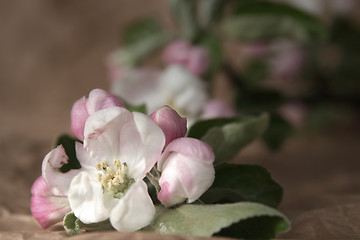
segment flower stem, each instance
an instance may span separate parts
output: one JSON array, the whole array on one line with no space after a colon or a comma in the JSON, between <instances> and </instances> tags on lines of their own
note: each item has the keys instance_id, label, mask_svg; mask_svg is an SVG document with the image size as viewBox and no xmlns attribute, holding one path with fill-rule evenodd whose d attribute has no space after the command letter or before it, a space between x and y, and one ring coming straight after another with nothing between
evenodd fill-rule
<instances>
[{"instance_id":1,"label":"flower stem","mask_svg":"<svg viewBox=\"0 0 360 240\"><path fill-rule=\"evenodd\" d=\"M158 182L158 179L153 175L149 172L146 175L146 176L153 185L155 187L157 194L158 194L161 188Z\"/></svg>"}]
</instances>

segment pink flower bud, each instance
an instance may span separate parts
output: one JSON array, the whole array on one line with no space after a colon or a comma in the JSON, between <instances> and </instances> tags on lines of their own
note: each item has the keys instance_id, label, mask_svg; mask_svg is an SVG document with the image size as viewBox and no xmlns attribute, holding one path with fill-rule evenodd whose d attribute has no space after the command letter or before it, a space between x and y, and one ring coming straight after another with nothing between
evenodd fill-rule
<instances>
[{"instance_id":1,"label":"pink flower bud","mask_svg":"<svg viewBox=\"0 0 360 240\"><path fill-rule=\"evenodd\" d=\"M173 42L166 46L166 47L163 52L163 59L165 63L170 64L185 64L188 58L188 55L191 48L191 46L189 42L183 40L179 40Z\"/></svg>"},{"instance_id":2,"label":"pink flower bud","mask_svg":"<svg viewBox=\"0 0 360 240\"><path fill-rule=\"evenodd\" d=\"M236 114L235 110L228 104L227 103L223 101L218 99L213 99L215 100L211 100L206 103L203 110L203 114L202 118L205 119L217 118L224 117L234 117Z\"/></svg>"},{"instance_id":3,"label":"pink flower bud","mask_svg":"<svg viewBox=\"0 0 360 240\"><path fill-rule=\"evenodd\" d=\"M263 57L271 52L271 49L270 44L260 42L256 42L254 43L248 43L241 45L241 49L242 53L249 57Z\"/></svg>"},{"instance_id":4,"label":"pink flower bud","mask_svg":"<svg viewBox=\"0 0 360 240\"><path fill-rule=\"evenodd\" d=\"M150 115L150 118L161 128L165 135L166 139L165 147L172 141L177 138L184 137L187 131L187 122L186 118L179 116L177 112L173 109L167 106L164 106Z\"/></svg>"},{"instance_id":5,"label":"pink flower bud","mask_svg":"<svg viewBox=\"0 0 360 240\"><path fill-rule=\"evenodd\" d=\"M57 196L53 193L48 185L42 176L41 176L36 179L31 189L32 196L31 199L31 211L33 216L39 223L43 228L47 228L53 225L58 222L62 221L63 217L69 212L71 211L68 200L66 196Z\"/></svg>"},{"instance_id":6,"label":"pink flower bud","mask_svg":"<svg viewBox=\"0 0 360 240\"><path fill-rule=\"evenodd\" d=\"M86 120L89 116L97 111L110 107L116 106L121 107L125 107L125 105L121 99L103 90L99 89L95 89L90 92L88 100L84 97L75 102L72 108L71 113L71 129L75 136L81 140L84 140L84 129Z\"/></svg>"},{"instance_id":7,"label":"pink flower bud","mask_svg":"<svg viewBox=\"0 0 360 240\"><path fill-rule=\"evenodd\" d=\"M207 51L202 47L194 47L188 42L183 40L179 40L169 44L165 49L163 53L163 59L165 63L169 64L180 64L196 76L199 76L205 73L208 67L209 63L209 57Z\"/></svg>"},{"instance_id":8,"label":"pink flower bud","mask_svg":"<svg viewBox=\"0 0 360 240\"><path fill-rule=\"evenodd\" d=\"M165 150L158 164L158 168L161 172L161 176L159 182L161 189L158 195L158 198L165 207L169 207L187 200L188 204L197 200L212 184L215 177L215 172L213 162L215 157L211 148L205 143L197 139L184 137L176 139L169 144Z\"/></svg>"},{"instance_id":9,"label":"pink flower bud","mask_svg":"<svg viewBox=\"0 0 360 240\"><path fill-rule=\"evenodd\" d=\"M200 76L205 73L208 67L209 63L209 57L207 52L204 48L200 47L193 47L189 53L188 58L186 65L185 65L190 72L197 76Z\"/></svg>"}]
</instances>

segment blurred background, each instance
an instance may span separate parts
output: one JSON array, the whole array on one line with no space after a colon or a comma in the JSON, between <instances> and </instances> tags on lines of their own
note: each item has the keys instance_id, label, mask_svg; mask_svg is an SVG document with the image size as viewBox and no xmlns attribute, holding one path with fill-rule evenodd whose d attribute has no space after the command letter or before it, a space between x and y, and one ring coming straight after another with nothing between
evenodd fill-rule
<instances>
[{"instance_id":1,"label":"blurred background","mask_svg":"<svg viewBox=\"0 0 360 240\"><path fill-rule=\"evenodd\" d=\"M192 44L206 46L212 58L223 60L202 77L211 84L210 94L224 100L239 112L267 111L272 114L271 128L264 138L255 142L242 151L233 161L244 163L264 165L284 188L284 196L280 209L293 221L293 229L282 237L349 238L359 236L360 212L359 160L360 156L360 33L359 2L348 0L299 1L292 0L274 1L288 4L302 12L275 8L259 9L249 7L245 15L237 16L245 10L239 5L248 0L230 1L229 6L215 8L212 21L200 27L199 34L186 37ZM33 182L41 173L41 163L44 156L50 151L57 136L63 133L70 133L70 111L73 103L94 88L110 89L112 82L106 63L108 56L117 49L127 47L125 36L128 27L142 19L155 19L164 31L175 33L180 31L178 19L174 18L166 0L134 0L83 1L57 0L2 0L0 4L0 72L0 187L0 228L1 232L16 231L37 231L41 228L30 217L30 189ZM152 65L158 60L161 50L157 49L142 65ZM221 56L212 52L221 45ZM205 31L211 32L216 38L210 38Z\"/></svg>"}]
</instances>

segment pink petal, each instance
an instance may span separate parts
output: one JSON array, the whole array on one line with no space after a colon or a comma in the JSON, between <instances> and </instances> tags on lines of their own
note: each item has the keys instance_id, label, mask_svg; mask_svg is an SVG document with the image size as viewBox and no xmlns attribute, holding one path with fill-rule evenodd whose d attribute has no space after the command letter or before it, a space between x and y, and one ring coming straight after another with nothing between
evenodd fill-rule
<instances>
[{"instance_id":1,"label":"pink petal","mask_svg":"<svg viewBox=\"0 0 360 240\"><path fill-rule=\"evenodd\" d=\"M212 163L214 161L215 157L214 153L209 145L197 139L193 138L184 137L182 138L178 138L172 141L165 149L160 160L158 162L158 167L161 172L163 170L163 166L166 161L166 158L173 152L179 153L187 157L193 157L203 161Z\"/></svg>"},{"instance_id":2,"label":"pink petal","mask_svg":"<svg viewBox=\"0 0 360 240\"><path fill-rule=\"evenodd\" d=\"M45 156L42 165L42 175L47 184L51 187L54 192L58 195L66 196L71 182L72 178L80 172L74 169L69 171L65 173L61 172L60 169L63 165L68 163L68 157L66 154L65 150L62 145L59 145Z\"/></svg>"},{"instance_id":3,"label":"pink petal","mask_svg":"<svg viewBox=\"0 0 360 240\"><path fill-rule=\"evenodd\" d=\"M185 65L190 72L197 76L199 76L203 75L206 71L208 67L209 63L209 57L207 52L204 48L200 47L193 47L189 53L188 58L186 65Z\"/></svg>"},{"instance_id":4,"label":"pink petal","mask_svg":"<svg viewBox=\"0 0 360 240\"><path fill-rule=\"evenodd\" d=\"M100 110L105 108L117 106L118 107L124 107L125 109L125 104L123 103L121 99L101 89L94 89L89 93L89 97L87 103L87 108L88 112L90 115Z\"/></svg>"},{"instance_id":5,"label":"pink petal","mask_svg":"<svg viewBox=\"0 0 360 240\"><path fill-rule=\"evenodd\" d=\"M85 123L88 117L95 112L105 108L112 107L116 106L125 108L125 105L121 99L103 90L99 89L93 89L89 94L89 98L87 99L84 97L75 102L71 111L71 125L72 131L76 137L83 141L84 139L84 129Z\"/></svg>"},{"instance_id":6,"label":"pink petal","mask_svg":"<svg viewBox=\"0 0 360 240\"><path fill-rule=\"evenodd\" d=\"M39 223L43 228L47 228L58 222L62 221L63 217L69 212L71 211L67 198L67 197L56 196L54 195L42 176L41 176L36 179L31 189L32 196L31 199L31 212L34 217Z\"/></svg>"},{"instance_id":7,"label":"pink petal","mask_svg":"<svg viewBox=\"0 0 360 240\"><path fill-rule=\"evenodd\" d=\"M165 63L170 64L183 64L187 61L188 57L188 54L191 48L191 46L189 42L183 40L179 40L173 42L166 46L166 47L163 52L163 59Z\"/></svg>"},{"instance_id":8,"label":"pink petal","mask_svg":"<svg viewBox=\"0 0 360 240\"><path fill-rule=\"evenodd\" d=\"M181 117L175 110L167 106L164 106L150 115L150 118L161 128L165 135L166 139L165 147L172 141L177 138L184 137L187 131L187 122L186 118Z\"/></svg>"},{"instance_id":9,"label":"pink petal","mask_svg":"<svg viewBox=\"0 0 360 240\"><path fill-rule=\"evenodd\" d=\"M89 113L88 113L86 105L87 99L84 97L75 102L72 108L71 113L71 128L74 135L78 138L83 141L84 139L84 128L86 119L89 117Z\"/></svg>"},{"instance_id":10,"label":"pink petal","mask_svg":"<svg viewBox=\"0 0 360 240\"><path fill-rule=\"evenodd\" d=\"M158 163L158 167L161 172L161 176L159 182L161 189L157 197L166 208L182 202L186 200L190 203L198 199L213 183L215 176L215 172L213 162L215 157L210 147L206 144L196 139L190 138L178 138L170 143L162 155L161 159Z\"/></svg>"},{"instance_id":11,"label":"pink petal","mask_svg":"<svg viewBox=\"0 0 360 240\"><path fill-rule=\"evenodd\" d=\"M230 105L225 102L221 100L215 99L216 100L211 100L206 103L203 110L203 114L202 118L205 119L217 118L224 117L232 117L236 116L236 112L235 111Z\"/></svg>"}]
</instances>

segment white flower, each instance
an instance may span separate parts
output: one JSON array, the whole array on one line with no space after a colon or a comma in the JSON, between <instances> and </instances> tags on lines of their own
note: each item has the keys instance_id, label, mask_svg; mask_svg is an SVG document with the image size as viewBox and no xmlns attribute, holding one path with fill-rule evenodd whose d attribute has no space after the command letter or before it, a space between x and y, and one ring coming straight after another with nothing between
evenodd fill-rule
<instances>
[{"instance_id":1,"label":"white flower","mask_svg":"<svg viewBox=\"0 0 360 240\"><path fill-rule=\"evenodd\" d=\"M158 109L164 105L167 105L173 108L181 115L187 118L189 126L198 118L199 118L203 110L204 105L209 98L205 83L200 79L195 76L183 67L179 65L169 65L159 76L153 72L151 73L147 70L130 70L120 78L112 82L111 90L115 95L122 96L124 100L135 105L142 104L146 104L148 113L151 113Z\"/></svg>"},{"instance_id":2,"label":"white flower","mask_svg":"<svg viewBox=\"0 0 360 240\"><path fill-rule=\"evenodd\" d=\"M84 134L84 144L76 142L76 154L82 168L78 170L72 170L60 176L65 179L69 175L66 181L61 182L59 178L53 178L60 174L55 171L47 171L47 179L51 179L56 182L58 188L67 194L70 206L76 217L86 224L99 222L109 219L113 227L119 231L136 231L148 225L154 216L155 209L147 190L147 184L142 180L158 159L164 146L165 137L162 131L148 116L137 112L132 113L122 107L110 107L94 113L86 120ZM43 164L48 165L59 160L48 160ZM58 158L62 156L52 154ZM48 170L54 167L49 165ZM67 185L71 179L70 187Z\"/></svg>"}]
</instances>

